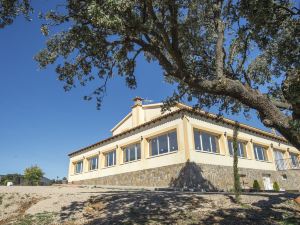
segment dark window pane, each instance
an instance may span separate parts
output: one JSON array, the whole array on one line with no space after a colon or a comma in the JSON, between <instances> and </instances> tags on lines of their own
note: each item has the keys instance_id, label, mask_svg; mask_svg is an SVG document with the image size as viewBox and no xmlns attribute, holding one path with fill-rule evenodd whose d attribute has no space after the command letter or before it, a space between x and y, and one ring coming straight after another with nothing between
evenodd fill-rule
<instances>
[{"instance_id":1,"label":"dark window pane","mask_svg":"<svg viewBox=\"0 0 300 225\"><path fill-rule=\"evenodd\" d=\"M217 153L217 146L216 141L217 141L215 136L210 135L212 136L210 136L211 140L211 146L212 144L211 148L212 147L211 151L212 149L212 152Z\"/></svg>"},{"instance_id":2,"label":"dark window pane","mask_svg":"<svg viewBox=\"0 0 300 225\"><path fill-rule=\"evenodd\" d=\"M127 162L129 161L129 150L127 147L124 151L124 159L125 157L124 161Z\"/></svg>"},{"instance_id":3,"label":"dark window pane","mask_svg":"<svg viewBox=\"0 0 300 225\"><path fill-rule=\"evenodd\" d=\"M159 154L167 153L168 151L168 144L167 135L163 135L158 137L159 149Z\"/></svg>"},{"instance_id":4,"label":"dark window pane","mask_svg":"<svg viewBox=\"0 0 300 225\"><path fill-rule=\"evenodd\" d=\"M116 159L115 161L116 157L116 151L111 151L113 152L107 153L106 158L106 164L107 166L111 166L115 165Z\"/></svg>"},{"instance_id":5,"label":"dark window pane","mask_svg":"<svg viewBox=\"0 0 300 225\"><path fill-rule=\"evenodd\" d=\"M295 167L299 166L298 165L298 161L297 156L298 155L290 153L292 166Z\"/></svg>"},{"instance_id":6,"label":"dark window pane","mask_svg":"<svg viewBox=\"0 0 300 225\"><path fill-rule=\"evenodd\" d=\"M210 135L206 133L202 132L201 131L202 143L202 149L200 150L211 152L210 137Z\"/></svg>"},{"instance_id":7,"label":"dark window pane","mask_svg":"<svg viewBox=\"0 0 300 225\"><path fill-rule=\"evenodd\" d=\"M259 146L254 145L256 146L254 146L255 158L258 160L262 160L262 161L266 159L265 156L265 152L263 147Z\"/></svg>"},{"instance_id":8,"label":"dark window pane","mask_svg":"<svg viewBox=\"0 0 300 225\"><path fill-rule=\"evenodd\" d=\"M89 170L96 170L98 167L98 158L96 157L94 157L90 159L89 162Z\"/></svg>"},{"instance_id":9,"label":"dark window pane","mask_svg":"<svg viewBox=\"0 0 300 225\"><path fill-rule=\"evenodd\" d=\"M130 159L128 160L132 161L136 160L136 156L135 147L134 145L129 148L130 154Z\"/></svg>"},{"instance_id":10,"label":"dark window pane","mask_svg":"<svg viewBox=\"0 0 300 225\"><path fill-rule=\"evenodd\" d=\"M155 138L150 141L151 143L151 156L157 155L158 153L157 138Z\"/></svg>"},{"instance_id":11,"label":"dark window pane","mask_svg":"<svg viewBox=\"0 0 300 225\"><path fill-rule=\"evenodd\" d=\"M239 152L238 150L238 156L241 157L245 157L245 153L244 144L240 142L238 142L238 148Z\"/></svg>"},{"instance_id":12,"label":"dark window pane","mask_svg":"<svg viewBox=\"0 0 300 225\"><path fill-rule=\"evenodd\" d=\"M233 155L233 141L229 140L228 141L228 147L230 155Z\"/></svg>"},{"instance_id":13,"label":"dark window pane","mask_svg":"<svg viewBox=\"0 0 300 225\"><path fill-rule=\"evenodd\" d=\"M141 149L140 144L138 144L136 145L137 151L137 159L141 159Z\"/></svg>"},{"instance_id":14,"label":"dark window pane","mask_svg":"<svg viewBox=\"0 0 300 225\"><path fill-rule=\"evenodd\" d=\"M173 132L168 134L169 138L170 151L177 151L178 149L177 139L177 135L176 132Z\"/></svg>"},{"instance_id":15,"label":"dark window pane","mask_svg":"<svg viewBox=\"0 0 300 225\"><path fill-rule=\"evenodd\" d=\"M194 131L194 137L195 149L197 150L201 150L200 135L199 130L198 132L195 128Z\"/></svg>"},{"instance_id":16,"label":"dark window pane","mask_svg":"<svg viewBox=\"0 0 300 225\"><path fill-rule=\"evenodd\" d=\"M77 162L75 165L75 173L81 173L82 171L83 165L83 161L79 161L81 162Z\"/></svg>"}]
</instances>

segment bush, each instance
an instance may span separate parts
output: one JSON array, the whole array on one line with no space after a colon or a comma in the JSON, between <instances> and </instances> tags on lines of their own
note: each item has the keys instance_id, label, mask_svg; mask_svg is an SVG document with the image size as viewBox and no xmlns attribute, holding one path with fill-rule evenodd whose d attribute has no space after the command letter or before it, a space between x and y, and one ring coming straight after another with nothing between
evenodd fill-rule
<instances>
[{"instance_id":1,"label":"bush","mask_svg":"<svg viewBox=\"0 0 300 225\"><path fill-rule=\"evenodd\" d=\"M274 182L273 185L273 190L277 192L281 191L280 190L279 186L277 182Z\"/></svg>"},{"instance_id":2,"label":"bush","mask_svg":"<svg viewBox=\"0 0 300 225\"><path fill-rule=\"evenodd\" d=\"M253 189L256 191L260 191L261 189L261 188L257 180L254 180L253 185Z\"/></svg>"},{"instance_id":3,"label":"bush","mask_svg":"<svg viewBox=\"0 0 300 225\"><path fill-rule=\"evenodd\" d=\"M32 166L30 167L25 169L24 173L24 177L28 184L31 185L39 185L42 178L44 174L44 173L41 168L40 168L37 166Z\"/></svg>"}]
</instances>

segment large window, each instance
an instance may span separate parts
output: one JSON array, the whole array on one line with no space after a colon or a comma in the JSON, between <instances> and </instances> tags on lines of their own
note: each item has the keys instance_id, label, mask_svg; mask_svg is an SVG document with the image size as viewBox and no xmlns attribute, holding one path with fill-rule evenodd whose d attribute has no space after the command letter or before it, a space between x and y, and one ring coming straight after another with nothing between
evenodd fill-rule
<instances>
[{"instance_id":1,"label":"large window","mask_svg":"<svg viewBox=\"0 0 300 225\"><path fill-rule=\"evenodd\" d=\"M98 169L98 156L96 156L89 159L89 169L90 171Z\"/></svg>"},{"instance_id":2,"label":"large window","mask_svg":"<svg viewBox=\"0 0 300 225\"><path fill-rule=\"evenodd\" d=\"M108 153L105 154L105 163L106 167L108 167L116 165L116 150L115 150L113 151L112 151Z\"/></svg>"},{"instance_id":3,"label":"large window","mask_svg":"<svg viewBox=\"0 0 300 225\"><path fill-rule=\"evenodd\" d=\"M208 152L212 152L215 153L219 152L218 147L218 137L214 135L201 131L197 130L199 129L194 129L194 139L196 151L197 150Z\"/></svg>"},{"instance_id":4,"label":"large window","mask_svg":"<svg viewBox=\"0 0 300 225\"><path fill-rule=\"evenodd\" d=\"M254 147L254 151L255 157L257 160L266 161L267 161L266 152L265 148L261 146L257 145L254 144L253 147Z\"/></svg>"},{"instance_id":5,"label":"large window","mask_svg":"<svg viewBox=\"0 0 300 225\"><path fill-rule=\"evenodd\" d=\"M177 151L178 149L177 139L177 135L176 131L165 134L154 138L150 140L150 152L151 156L153 156L170 152Z\"/></svg>"},{"instance_id":6,"label":"large window","mask_svg":"<svg viewBox=\"0 0 300 225\"><path fill-rule=\"evenodd\" d=\"M83 169L83 161L79 161L75 163L75 174L82 173Z\"/></svg>"},{"instance_id":7,"label":"large window","mask_svg":"<svg viewBox=\"0 0 300 225\"><path fill-rule=\"evenodd\" d=\"M133 161L141 159L141 152L140 143L136 144L130 145L126 147L123 149L124 161L125 162Z\"/></svg>"},{"instance_id":8,"label":"large window","mask_svg":"<svg viewBox=\"0 0 300 225\"><path fill-rule=\"evenodd\" d=\"M238 157L246 157L245 150L245 144L243 142L237 141L237 145L238 149L237 148L238 152L237 150ZM228 146L230 155L233 156L234 151L233 144L233 140L229 139L228 142Z\"/></svg>"}]
</instances>

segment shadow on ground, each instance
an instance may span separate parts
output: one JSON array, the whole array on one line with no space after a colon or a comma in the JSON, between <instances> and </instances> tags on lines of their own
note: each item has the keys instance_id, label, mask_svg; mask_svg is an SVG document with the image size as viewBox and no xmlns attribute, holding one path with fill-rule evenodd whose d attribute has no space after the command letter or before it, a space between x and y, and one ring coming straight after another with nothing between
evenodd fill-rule
<instances>
[{"instance_id":1,"label":"shadow on ground","mask_svg":"<svg viewBox=\"0 0 300 225\"><path fill-rule=\"evenodd\" d=\"M260 196L259 200L249 203L238 205L233 202L231 195L221 194L217 193L213 194L181 193L175 192L159 192L145 191L143 192L106 192L97 197L92 197L88 202L82 203L75 203L63 209L60 216L62 221L66 221L70 215L78 213L78 210L83 212L84 219L90 222L84 223L87 225L110 224L209 224L233 225L244 224L268 225L279 224L286 224L284 222L290 222L288 224L299 224L300 218L300 207L293 205L286 204L288 199L292 199L295 195L287 194L269 195L271 194L258 194L254 196Z\"/></svg>"}]
</instances>

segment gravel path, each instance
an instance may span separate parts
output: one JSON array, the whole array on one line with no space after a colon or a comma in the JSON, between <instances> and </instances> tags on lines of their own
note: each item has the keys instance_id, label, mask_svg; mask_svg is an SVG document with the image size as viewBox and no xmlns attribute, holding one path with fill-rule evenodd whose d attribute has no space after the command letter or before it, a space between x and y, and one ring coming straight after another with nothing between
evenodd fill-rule
<instances>
[{"instance_id":1,"label":"gravel path","mask_svg":"<svg viewBox=\"0 0 300 225\"><path fill-rule=\"evenodd\" d=\"M242 195L242 203L238 204L234 203L232 195L224 193L193 193L171 192L157 192L150 189L136 189L104 187L93 187L69 186L32 187L0 187L0 225L8 225L12 224L19 225L23 224L30 225L46 225L57 224L68 225L125 224L227 224L262 224L266 225L270 224L291 224L300 225L300 207L293 200L296 194L287 194L281 193L277 194L261 193Z\"/></svg>"}]
</instances>

